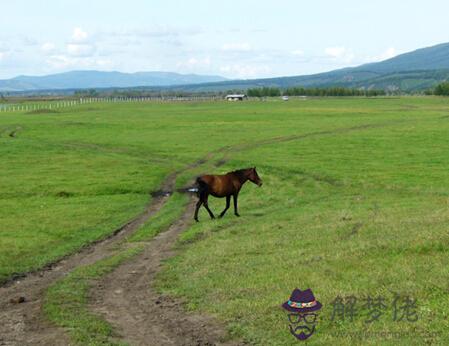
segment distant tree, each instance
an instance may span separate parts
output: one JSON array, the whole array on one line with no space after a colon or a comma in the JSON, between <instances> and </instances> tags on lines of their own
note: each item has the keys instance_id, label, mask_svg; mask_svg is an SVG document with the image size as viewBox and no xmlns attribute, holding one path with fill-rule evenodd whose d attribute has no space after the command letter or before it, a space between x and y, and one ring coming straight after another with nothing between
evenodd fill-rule
<instances>
[{"instance_id":1,"label":"distant tree","mask_svg":"<svg viewBox=\"0 0 449 346\"><path fill-rule=\"evenodd\" d=\"M436 95L445 96L449 96L449 82L443 82L436 86L434 93Z\"/></svg>"},{"instance_id":2,"label":"distant tree","mask_svg":"<svg viewBox=\"0 0 449 346\"><path fill-rule=\"evenodd\" d=\"M74 95L77 97L95 97L99 96L99 92L95 89L89 89L87 90L78 90L74 92Z\"/></svg>"},{"instance_id":3,"label":"distant tree","mask_svg":"<svg viewBox=\"0 0 449 346\"><path fill-rule=\"evenodd\" d=\"M266 96L274 97L279 96L281 95L281 91L279 88L275 87L264 87L262 88L251 88L247 90L247 95L251 97L268 97Z\"/></svg>"},{"instance_id":4,"label":"distant tree","mask_svg":"<svg viewBox=\"0 0 449 346\"><path fill-rule=\"evenodd\" d=\"M339 87L317 88L290 87L282 90L282 95L289 96L368 96L379 96L387 94L383 89L358 89ZM279 96L281 91L277 88L271 88L263 87L265 88L253 89L248 90L248 92L249 96L254 95L261 96ZM251 95L249 93L251 91Z\"/></svg>"},{"instance_id":5,"label":"distant tree","mask_svg":"<svg viewBox=\"0 0 449 346\"><path fill-rule=\"evenodd\" d=\"M250 97L261 97L261 89L257 88L251 88L247 90L247 95Z\"/></svg>"}]
</instances>

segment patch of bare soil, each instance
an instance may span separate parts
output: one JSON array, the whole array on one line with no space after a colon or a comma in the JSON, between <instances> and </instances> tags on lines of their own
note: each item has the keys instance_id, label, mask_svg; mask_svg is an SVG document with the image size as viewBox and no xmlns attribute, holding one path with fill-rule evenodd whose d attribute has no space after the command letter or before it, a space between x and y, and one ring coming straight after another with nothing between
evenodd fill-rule
<instances>
[{"instance_id":1,"label":"patch of bare soil","mask_svg":"<svg viewBox=\"0 0 449 346\"><path fill-rule=\"evenodd\" d=\"M200 346L213 345L237 345L242 344L234 341L225 341L226 336L223 326L209 316L185 312L181 301L158 294L152 286L155 276L161 268L163 260L174 255L174 244L179 234L191 224L194 205L192 200L186 211L180 219L170 226L168 230L155 237L145 248L143 253L118 267L115 271L105 277L91 290L90 308L95 312L103 316L107 321L113 325L123 340L133 345L196 345Z\"/></svg>"}]
</instances>

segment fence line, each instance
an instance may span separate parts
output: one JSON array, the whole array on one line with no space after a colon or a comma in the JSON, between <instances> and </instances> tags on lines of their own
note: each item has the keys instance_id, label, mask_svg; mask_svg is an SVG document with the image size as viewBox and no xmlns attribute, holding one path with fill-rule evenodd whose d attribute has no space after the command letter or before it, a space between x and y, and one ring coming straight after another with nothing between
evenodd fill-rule
<instances>
[{"instance_id":1,"label":"fence line","mask_svg":"<svg viewBox=\"0 0 449 346\"><path fill-rule=\"evenodd\" d=\"M38 101L35 103L11 104L0 104L0 112L24 112L35 111L44 109L48 109L52 110L62 108L94 103L115 103L138 102L157 102L161 103L168 102L180 102L203 101L217 101L224 100L224 98L220 96L193 96L189 97L104 97L106 98L98 97L81 98L76 100L67 100L44 102L46 101Z\"/></svg>"}]
</instances>

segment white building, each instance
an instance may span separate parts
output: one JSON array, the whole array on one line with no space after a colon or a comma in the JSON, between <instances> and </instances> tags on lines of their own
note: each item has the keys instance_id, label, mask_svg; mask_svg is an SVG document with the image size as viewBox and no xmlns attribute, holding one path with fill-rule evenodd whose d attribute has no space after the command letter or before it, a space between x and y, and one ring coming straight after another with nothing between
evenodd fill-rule
<instances>
[{"instance_id":1,"label":"white building","mask_svg":"<svg viewBox=\"0 0 449 346\"><path fill-rule=\"evenodd\" d=\"M243 94L230 94L226 96L226 100L231 101L242 101L247 98L247 95Z\"/></svg>"}]
</instances>

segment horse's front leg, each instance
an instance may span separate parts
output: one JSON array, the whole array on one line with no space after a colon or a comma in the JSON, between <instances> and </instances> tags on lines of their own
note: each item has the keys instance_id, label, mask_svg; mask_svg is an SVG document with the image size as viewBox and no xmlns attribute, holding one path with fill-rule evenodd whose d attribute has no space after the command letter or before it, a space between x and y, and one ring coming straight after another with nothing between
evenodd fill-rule
<instances>
[{"instance_id":1,"label":"horse's front leg","mask_svg":"<svg viewBox=\"0 0 449 346\"><path fill-rule=\"evenodd\" d=\"M221 212L220 217L219 215L220 218L224 216L227 210L229 209L230 205L230 201L231 195L227 196L226 197L226 205L225 209Z\"/></svg>"},{"instance_id":2,"label":"horse's front leg","mask_svg":"<svg viewBox=\"0 0 449 346\"><path fill-rule=\"evenodd\" d=\"M238 203L237 201L238 197L238 193L236 193L233 195L234 207L234 214L239 217L240 216L238 212Z\"/></svg>"}]
</instances>

